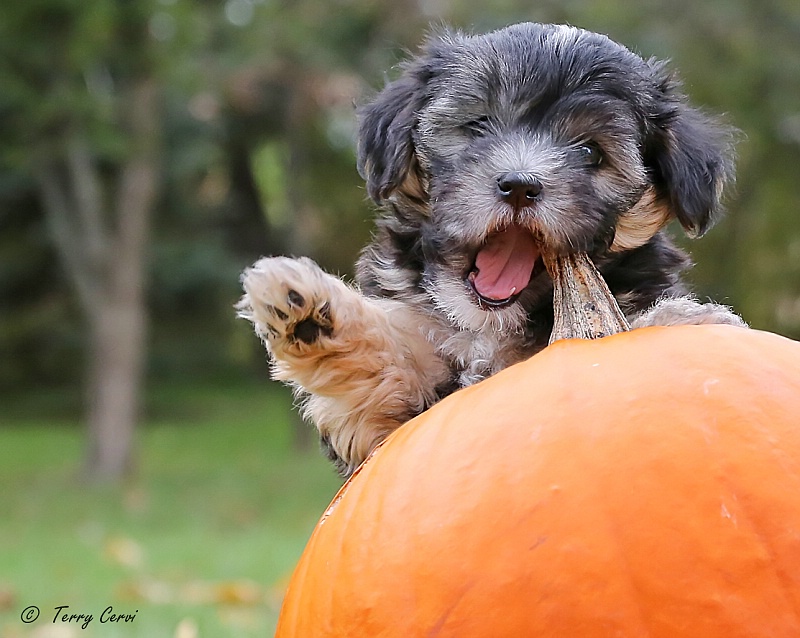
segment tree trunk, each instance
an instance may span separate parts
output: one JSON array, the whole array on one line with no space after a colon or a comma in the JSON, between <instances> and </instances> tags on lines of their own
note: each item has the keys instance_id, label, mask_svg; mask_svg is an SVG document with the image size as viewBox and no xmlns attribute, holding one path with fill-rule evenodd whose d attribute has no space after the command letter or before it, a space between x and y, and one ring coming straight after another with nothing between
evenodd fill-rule
<instances>
[{"instance_id":1,"label":"tree trunk","mask_svg":"<svg viewBox=\"0 0 800 638\"><path fill-rule=\"evenodd\" d=\"M145 330L145 314L142 302L135 299L126 299L120 294L116 294L97 310L90 329L90 348L88 366L87 404L88 408L88 451L85 470L87 478L93 482L114 482L134 468L134 433L139 414L139 398L141 393Z\"/></svg>"},{"instance_id":2,"label":"tree trunk","mask_svg":"<svg viewBox=\"0 0 800 638\"><path fill-rule=\"evenodd\" d=\"M87 392L88 448L85 471L87 478L94 482L112 482L120 479L133 468L134 434L138 416L144 362L146 324L145 273L151 214L156 200L160 178L158 164L161 120L159 111L157 87L152 80L142 79L133 83L124 98L125 109L120 118L129 135L130 150L120 164L118 176L112 183L103 183L88 137L80 130L70 132L67 152L63 158L51 157L42 160L38 168L38 181L54 240L71 282L77 291L87 321L89 340Z\"/></svg>"}]
</instances>

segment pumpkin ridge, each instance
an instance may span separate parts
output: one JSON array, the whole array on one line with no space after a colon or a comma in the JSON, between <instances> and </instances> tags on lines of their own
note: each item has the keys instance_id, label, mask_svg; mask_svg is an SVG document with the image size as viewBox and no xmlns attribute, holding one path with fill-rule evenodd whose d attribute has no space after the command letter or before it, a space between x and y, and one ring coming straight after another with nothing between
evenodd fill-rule
<instances>
[{"instance_id":1,"label":"pumpkin ridge","mask_svg":"<svg viewBox=\"0 0 800 638\"><path fill-rule=\"evenodd\" d=\"M603 509L607 526L610 531L610 535L613 540L614 553L625 569L626 573L631 574L635 573L633 565L624 549L623 535L610 510L610 503L606 502ZM643 596L638 589L635 583L630 579L627 584L626 592L635 602L634 606L637 611L637 620L643 632L643 636L651 637L657 635L653 633L652 620L645 612L646 603ZM635 635L632 630L630 634Z\"/></svg>"},{"instance_id":2,"label":"pumpkin ridge","mask_svg":"<svg viewBox=\"0 0 800 638\"><path fill-rule=\"evenodd\" d=\"M780 584L780 590L785 603L792 611L798 628L800 628L800 607L797 598L788 594L793 590L792 582L785 570L780 567L782 563L780 556L766 535L756 521L760 518L749 511L747 503L750 498L739 498L727 479L723 481L730 488L730 492L734 497L739 509L739 513L743 514L753 535L768 557L771 568L776 579ZM741 518L737 517L737 524L741 524Z\"/></svg>"}]
</instances>

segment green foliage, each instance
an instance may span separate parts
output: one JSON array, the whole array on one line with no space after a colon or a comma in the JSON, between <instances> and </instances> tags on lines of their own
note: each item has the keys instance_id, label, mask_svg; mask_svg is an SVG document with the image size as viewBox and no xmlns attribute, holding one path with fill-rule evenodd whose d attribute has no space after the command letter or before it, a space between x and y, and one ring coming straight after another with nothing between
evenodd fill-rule
<instances>
[{"instance_id":1,"label":"green foliage","mask_svg":"<svg viewBox=\"0 0 800 638\"><path fill-rule=\"evenodd\" d=\"M63 138L57 133L76 126L91 136L97 154L117 158L125 152L125 138L115 117L114 101L125 98L117 84L150 72L153 61L151 49L143 46L139 33L146 28L149 6L148 2L118 2L110 0L36 0L23 3L4 3L0 12L0 83L3 87L0 109L4 116L0 125L0 137L6 144L4 156L15 160L14 165L30 166L39 152L58 153Z\"/></svg>"},{"instance_id":2,"label":"green foliage","mask_svg":"<svg viewBox=\"0 0 800 638\"><path fill-rule=\"evenodd\" d=\"M286 145L278 142L268 142L256 149L253 155L253 169L254 177L265 204L266 212L273 227L286 228L291 221L290 200L286 187L288 156Z\"/></svg>"}]
</instances>

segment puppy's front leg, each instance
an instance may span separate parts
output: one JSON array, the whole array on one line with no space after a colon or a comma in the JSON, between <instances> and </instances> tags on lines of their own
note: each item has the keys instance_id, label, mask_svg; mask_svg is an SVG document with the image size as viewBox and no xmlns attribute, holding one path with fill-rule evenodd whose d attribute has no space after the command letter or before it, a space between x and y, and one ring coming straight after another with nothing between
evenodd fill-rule
<instances>
[{"instance_id":1,"label":"puppy's front leg","mask_svg":"<svg viewBox=\"0 0 800 638\"><path fill-rule=\"evenodd\" d=\"M251 321L271 355L273 378L291 383L304 398L304 414L316 424L327 452L343 475L349 475L385 436L436 401L436 391L447 379L447 368L422 333L423 319L406 306L389 300L367 298L335 277L326 273L308 258L263 258L243 273L242 280L245 294L237 306L241 316Z\"/></svg>"}]
</instances>

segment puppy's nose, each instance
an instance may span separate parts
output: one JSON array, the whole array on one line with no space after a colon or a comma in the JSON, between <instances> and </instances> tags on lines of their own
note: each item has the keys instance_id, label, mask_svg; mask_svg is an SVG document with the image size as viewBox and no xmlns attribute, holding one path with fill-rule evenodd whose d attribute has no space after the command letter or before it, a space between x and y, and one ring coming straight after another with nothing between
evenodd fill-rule
<instances>
[{"instance_id":1,"label":"puppy's nose","mask_svg":"<svg viewBox=\"0 0 800 638\"><path fill-rule=\"evenodd\" d=\"M529 173L517 172L510 172L497 177L497 192L500 199L518 209L526 207L532 206L543 190L543 185L535 176Z\"/></svg>"}]
</instances>

